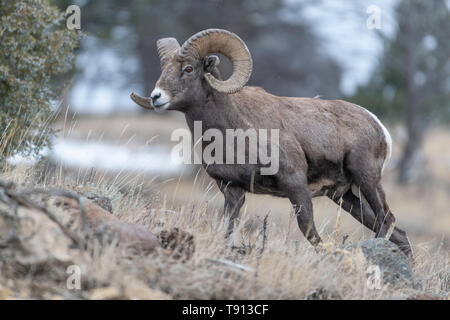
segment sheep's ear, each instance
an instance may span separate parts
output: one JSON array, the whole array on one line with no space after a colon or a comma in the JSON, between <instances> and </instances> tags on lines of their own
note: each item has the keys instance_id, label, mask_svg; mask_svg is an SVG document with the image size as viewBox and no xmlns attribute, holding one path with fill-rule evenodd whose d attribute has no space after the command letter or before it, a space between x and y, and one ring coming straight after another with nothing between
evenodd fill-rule
<instances>
[{"instance_id":1,"label":"sheep's ear","mask_svg":"<svg viewBox=\"0 0 450 320\"><path fill-rule=\"evenodd\" d=\"M219 57L215 55L209 55L204 58L204 71L210 73L212 72L215 67L219 65L220 61Z\"/></svg>"}]
</instances>

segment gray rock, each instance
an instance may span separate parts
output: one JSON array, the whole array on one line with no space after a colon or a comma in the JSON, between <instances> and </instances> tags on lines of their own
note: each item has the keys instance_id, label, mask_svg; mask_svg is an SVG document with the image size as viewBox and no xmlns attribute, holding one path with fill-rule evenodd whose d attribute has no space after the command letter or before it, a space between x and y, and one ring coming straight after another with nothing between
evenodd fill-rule
<instances>
[{"instance_id":1,"label":"gray rock","mask_svg":"<svg viewBox=\"0 0 450 320\"><path fill-rule=\"evenodd\" d=\"M398 246L389 241L382 238L373 238L354 243L350 243L342 246L341 248L350 251L360 248L366 259L368 265L375 265L379 266L381 273L382 284L388 284L394 287L401 287L420 288L420 283L415 278L407 256L398 248Z\"/></svg>"}]
</instances>

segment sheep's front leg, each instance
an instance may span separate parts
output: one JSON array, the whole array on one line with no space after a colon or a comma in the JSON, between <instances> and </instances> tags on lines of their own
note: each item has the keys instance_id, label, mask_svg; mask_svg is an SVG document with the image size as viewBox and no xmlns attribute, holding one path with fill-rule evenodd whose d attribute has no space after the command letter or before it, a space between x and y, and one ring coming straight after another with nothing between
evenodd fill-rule
<instances>
[{"instance_id":1,"label":"sheep's front leg","mask_svg":"<svg viewBox=\"0 0 450 320\"><path fill-rule=\"evenodd\" d=\"M302 232L309 242L314 246L315 246L321 242L321 239L316 229L313 217L312 199L308 187L301 187L291 191L289 198L294 208L295 215L296 215L299 227Z\"/></svg>"},{"instance_id":2,"label":"sheep's front leg","mask_svg":"<svg viewBox=\"0 0 450 320\"><path fill-rule=\"evenodd\" d=\"M225 200L224 207L224 211L225 215L229 217L229 222L226 235L227 239L233 231L234 227L235 220L239 215L240 210L245 201L245 190L241 188L235 186L229 185L224 186L226 187L221 188L222 193L223 192Z\"/></svg>"}]
</instances>

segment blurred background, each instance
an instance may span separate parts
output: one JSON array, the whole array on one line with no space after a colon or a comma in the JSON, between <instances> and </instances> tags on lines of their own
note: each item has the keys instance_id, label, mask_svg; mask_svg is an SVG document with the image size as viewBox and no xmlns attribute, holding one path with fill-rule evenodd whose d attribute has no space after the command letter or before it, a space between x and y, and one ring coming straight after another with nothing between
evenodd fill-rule
<instances>
[{"instance_id":1,"label":"blurred background","mask_svg":"<svg viewBox=\"0 0 450 320\"><path fill-rule=\"evenodd\" d=\"M76 53L75 68L63 77L68 80L58 104L60 111L57 125L60 131L53 144L53 149L45 151L49 159L60 167L83 170L85 176L100 170L110 173L119 180L134 181L132 176L140 175L144 186L153 183L147 190L163 201L170 201L175 208L198 199L220 209L223 200L215 187L199 168L171 162L170 152L175 142L169 141L173 129L186 127L182 114L176 112L156 113L141 109L128 98L131 90L148 96L161 72L155 44L158 38L175 37L181 44L194 33L207 28L224 28L237 34L245 41L252 54L255 68L248 84L259 86L276 95L313 97L319 95L325 99L344 99L358 104L374 112L389 128L394 140L393 156L384 178L388 201L403 228L425 243L438 242L450 236L450 0L388 0L333 1L319 0L132 0L51 0L52 4L64 11L71 3L81 7L81 31L85 34ZM288 200L248 195L243 215L264 215L270 210L272 219L281 227L288 223L290 207ZM335 222L337 207L326 199L315 199L314 203L317 224L325 230ZM343 228L349 233L362 232L368 233L348 215L343 215Z\"/></svg>"}]
</instances>

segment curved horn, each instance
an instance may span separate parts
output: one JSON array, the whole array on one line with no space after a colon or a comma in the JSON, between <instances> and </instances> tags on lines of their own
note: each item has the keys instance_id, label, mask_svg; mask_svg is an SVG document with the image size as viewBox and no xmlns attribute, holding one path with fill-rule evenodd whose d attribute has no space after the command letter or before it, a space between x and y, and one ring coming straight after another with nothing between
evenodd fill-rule
<instances>
[{"instance_id":1,"label":"curved horn","mask_svg":"<svg viewBox=\"0 0 450 320\"><path fill-rule=\"evenodd\" d=\"M147 109L151 110L154 109L151 102L151 99L146 97L142 97L133 92L130 95L130 97L135 103L144 108Z\"/></svg>"},{"instance_id":2,"label":"curved horn","mask_svg":"<svg viewBox=\"0 0 450 320\"><path fill-rule=\"evenodd\" d=\"M223 81L215 78L209 73L205 74L206 81L216 90L223 93L235 93L242 89L249 79L252 71L252 60L250 52L244 42L234 33L220 29L208 29L191 36L182 46L179 53L183 56L191 56L195 58L200 59L211 53L220 53L229 58L233 65L233 72L229 79Z\"/></svg>"},{"instance_id":3,"label":"curved horn","mask_svg":"<svg viewBox=\"0 0 450 320\"><path fill-rule=\"evenodd\" d=\"M178 42L175 38L164 38L157 40L156 44L158 53L161 62L161 66L162 68L167 61L180 47L180 46Z\"/></svg>"}]
</instances>

